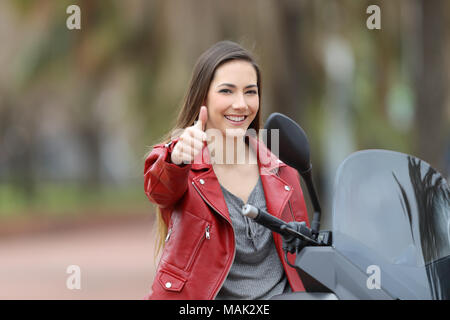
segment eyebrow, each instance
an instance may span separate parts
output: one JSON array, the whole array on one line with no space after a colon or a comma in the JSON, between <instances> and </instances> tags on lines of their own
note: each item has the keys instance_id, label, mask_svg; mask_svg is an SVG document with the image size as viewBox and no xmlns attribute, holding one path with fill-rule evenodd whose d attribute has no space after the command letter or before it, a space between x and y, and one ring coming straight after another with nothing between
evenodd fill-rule
<instances>
[{"instance_id":1,"label":"eyebrow","mask_svg":"<svg viewBox=\"0 0 450 320\"><path fill-rule=\"evenodd\" d=\"M228 83L223 83L219 85L218 86L218 87L222 86L226 86L234 88L236 88L236 85ZM253 84L246 86L244 89L255 87L257 87L257 85L256 84Z\"/></svg>"}]
</instances>

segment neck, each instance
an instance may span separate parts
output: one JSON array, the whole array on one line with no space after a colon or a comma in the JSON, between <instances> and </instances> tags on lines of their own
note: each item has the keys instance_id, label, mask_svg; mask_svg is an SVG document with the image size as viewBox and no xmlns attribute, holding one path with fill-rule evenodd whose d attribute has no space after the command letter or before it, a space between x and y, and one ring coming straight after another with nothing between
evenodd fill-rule
<instances>
[{"instance_id":1,"label":"neck","mask_svg":"<svg viewBox=\"0 0 450 320\"><path fill-rule=\"evenodd\" d=\"M253 153L251 149L245 142L244 136L224 136L222 142L223 143L216 143L214 148L215 152L215 165L224 166L229 166L237 164L257 164L256 158Z\"/></svg>"}]
</instances>

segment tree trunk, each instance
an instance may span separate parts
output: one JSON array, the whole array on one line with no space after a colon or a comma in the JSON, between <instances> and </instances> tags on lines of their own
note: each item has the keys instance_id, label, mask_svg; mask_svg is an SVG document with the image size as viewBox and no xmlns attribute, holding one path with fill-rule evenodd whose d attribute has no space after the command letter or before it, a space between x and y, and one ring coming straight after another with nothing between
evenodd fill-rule
<instances>
[{"instance_id":1,"label":"tree trunk","mask_svg":"<svg viewBox=\"0 0 450 320\"><path fill-rule=\"evenodd\" d=\"M419 37L418 49L423 53L419 57L419 63L417 70L416 86L417 98L417 109L415 122L417 129L417 146L416 155L425 160L441 172L444 166L443 154L445 147L445 118L446 88L447 86L445 74L445 48L446 34L447 30L444 17L445 7L444 1L438 0L421 0L422 12L422 33Z\"/></svg>"}]
</instances>

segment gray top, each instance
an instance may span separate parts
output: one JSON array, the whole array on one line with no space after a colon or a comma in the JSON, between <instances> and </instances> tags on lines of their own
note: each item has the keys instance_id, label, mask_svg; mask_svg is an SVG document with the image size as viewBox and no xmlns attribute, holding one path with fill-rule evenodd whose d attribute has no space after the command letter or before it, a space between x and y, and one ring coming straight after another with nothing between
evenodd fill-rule
<instances>
[{"instance_id":1,"label":"gray top","mask_svg":"<svg viewBox=\"0 0 450 320\"><path fill-rule=\"evenodd\" d=\"M230 215L235 235L236 249L236 253L235 258L228 275L221 289L216 297L217 300L230 299L268 299L275 295L290 292L291 290L281 262L275 248L272 232L268 229L241 214L241 209L244 204L242 200L221 186ZM265 196L260 177L255 187L249 196L248 203L262 209L267 210Z\"/></svg>"}]
</instances>

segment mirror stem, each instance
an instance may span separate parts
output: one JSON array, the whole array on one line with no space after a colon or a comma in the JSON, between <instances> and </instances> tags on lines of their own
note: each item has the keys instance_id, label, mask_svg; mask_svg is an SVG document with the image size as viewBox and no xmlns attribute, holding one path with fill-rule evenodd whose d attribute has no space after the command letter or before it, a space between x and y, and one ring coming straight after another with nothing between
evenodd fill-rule
<instances>
[{"instance_id":1,"label":"mirror stem","mask_svg":"<svg viewBox=\"0 0 450 320\"><path fill-rule=\"evenodd\" d=\"M310 198L312 202L314 212L313 219L311 223L311 230L314 237L317 237L318 234L320 229L321 211L321 209L316 191L315 190L312 178L312 166L311 164L309 169L303 172L300 172L300 174L304 180L306 184Z\"/></svg>"}]
</instances>

